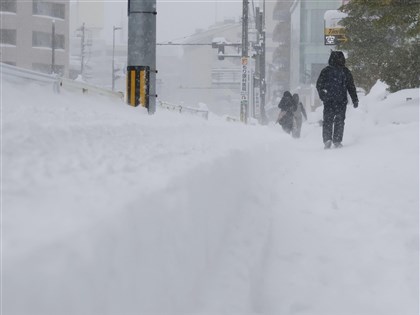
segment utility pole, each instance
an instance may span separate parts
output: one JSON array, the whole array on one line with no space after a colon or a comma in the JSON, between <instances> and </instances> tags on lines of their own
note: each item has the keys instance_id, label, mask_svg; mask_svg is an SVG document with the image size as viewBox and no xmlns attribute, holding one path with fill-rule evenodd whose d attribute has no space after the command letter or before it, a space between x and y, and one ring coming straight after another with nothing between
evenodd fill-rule
<instances>
[{"instance_id":1,"label":"utility pole","mask_svg":"<svg viewBox=\"0 0 420 315\"><path fill-rule=\"evenodd\" d=\"M252 113L254 118L257 118L259 122L264 124L266 121L265 106L266 84L265 74L266 76L265 66L265 12L258 7L255 7L255 15L256 41L253 46L255 54L253 56L255 59L255 70L253 78L253 85L252 85L254 93L253 97L254 103L253 109ZM265 8L265 2L262 7Z\"/></svg>"},{"instance_id":2,"label":"utility pole","mask_svg":"<svg viewBox=\"0 0 420 315\"><path fill-rule=\"evenodd\" d=\"M117 27L113 26L113 38L112 55L112 91L116 90L115 89L115 79L116 81L115 69L114 62L115 64L114 58L115 60L115 31L118 30L122 30L122 27Z\"/></svg>"},{"instance_id":3,"label":"utility pole","mask_svg":"<svg viewBox=\"0 0 420 315\"><path fill-rule=\"evenodd\" d=\"M248 113L248 0L243 0L242 28L242 43L241 74L241 94L240 115L240 120L245 123L247 123Z\"/></svg>"},{"instance_id":4,"label":"utility pole","mask_svg":"<svg viewBox=\"0 0 420 315\"><path fill-rule=\"evenodd\" d=\"M81 29L81 64L80 73L82 78L83 78L84 70L84 65L85 47L85 23L83 23Z\"/></svg>"},{"instance_id":5,"label":"utility pole","mask_svg":"<svg viewBox=\"0 0 420 315\"><path fill-rule=\"evenodd\" d=\"M127 72L127 102L129 105L136 106L140 105L148 109L149 114L154 113L156 108L156 48L156 0L128 0L128 49Z\"/></svg>"},{"instance_id":6,"label":"utility pole","mask_svg":"<svg viewBox=\"0 0 420 315\"><path fill-rule=\"evenodd\" d=\"M55 72L55 37L55 20L52 20L52 24L51 45L52 51L51 68L51 73L54 74Z\"/></svg>"},{"instance_id":7,"label":"utility pole","mask_svg":"<svg viewBox=\"0 0 420 315\"><path fill-rule=\"evenodd\" d=\"M261 25L259 29L258 28L259 37L261 45L260 50L260 66L259 70L260 76L260 111L261 123L266 123L267 118L266 117L265 109L266 89L266 43L265 20L265 0L263 0L263 11L259 12L260 16Z\"/></svg>"}]
</instances>

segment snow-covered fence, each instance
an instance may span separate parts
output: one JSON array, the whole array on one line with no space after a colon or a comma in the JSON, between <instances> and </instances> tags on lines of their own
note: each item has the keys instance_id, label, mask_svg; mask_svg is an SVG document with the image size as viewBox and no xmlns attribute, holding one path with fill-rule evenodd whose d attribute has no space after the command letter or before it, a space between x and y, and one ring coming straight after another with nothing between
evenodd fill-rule
<instances>
[{"instance_id":1,"label":"snow-covered fence","mask_svg":"<svg viewBox=\"0 0 420 315\"><path fill-rule=\"evenodd\" d=\"M195 108L177 104L173 104L168 102L162 101L159 100L158 102L160 106L161 107L169 110L176 111L182 113L188 113L201 116L207 120L208 118L208 110L206 109Z\"/></svg>"},{"instance_id":2,"label":"snow-covered fence","mask_svg":"<svg viewBox=\"0 0 420 315\"><path fill-rule=\"evenodd\" d=\"M51 84L55 92L59 92L60 88L64 88L68 90L77 91L84 93L91 93L103 95L123 99L124 97L123 93L115 92L111 91L111 90L92 85L88 83L81 81L77 81L61 77L57 75L53 74L47 74L34 71L10 65L4 63L0 63L0 71L2 78L6 78L10 80L21 80L21 79Z\"/></svg>"}]
</instances>

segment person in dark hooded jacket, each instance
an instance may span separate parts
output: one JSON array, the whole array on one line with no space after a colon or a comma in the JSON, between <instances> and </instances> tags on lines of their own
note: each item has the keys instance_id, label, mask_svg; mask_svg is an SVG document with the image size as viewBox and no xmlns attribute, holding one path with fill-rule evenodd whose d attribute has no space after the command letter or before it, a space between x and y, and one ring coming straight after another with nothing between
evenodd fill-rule
<instances>
[{"instance_id":1,"label":"person in dark hooded jacket","mask_svg":"<svg viewBox=\"0 0 420 315\"><path fill-rule=\"evenodd\" d=\"M302 103L299 99L299 95L296 93L292 96L295 103L296 105L297 103L297 108L294 112L294 123L292 132L292 136L295 138L300 138L301 130L303 120L303 116L307 121L307 114L305 108Z\"/></svg>"},{"instance_id":2,"label":"person in dark hooded jacket","mask_svg":"<svg viewBox=\"0 0 420 315\"><path fill-rule=\"evenodd\" d=\"M293 127L293 122L294 118L293 113L297 108L297 106L294 101L292 95L289 91L285 91L283 96L278 105L278 106L280 110L279 116L277 121L282 127L285 132L289 133L292 131Z\"/></svg>"},{"instance_id":3,"label":"person in dark hooded jacket","mask_svg":"<svg viewBox=\"0 0 420 315\"><path fill-rule=\"evenodd\" d=\"M346 110L348 101L347 92L349 93L353 103L354 108L358 108L358 99L354 82L351 72L345 65L345 58L343 52L339 51L332 51L328 61L329 65L322 70L317 81L316 86L320 99L324 102L323 121L323 141L326 149L330 148L333 142L335 147L342 147L341 143L343 138Z\"/></svg>"}]
</instances>

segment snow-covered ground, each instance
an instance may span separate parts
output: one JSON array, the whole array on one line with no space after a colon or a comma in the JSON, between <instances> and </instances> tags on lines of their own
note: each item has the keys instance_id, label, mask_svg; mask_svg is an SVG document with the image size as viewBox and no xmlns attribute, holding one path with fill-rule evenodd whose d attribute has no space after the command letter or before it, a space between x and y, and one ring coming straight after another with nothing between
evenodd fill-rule
<instances>
[{"instance_id":1,"label":"snow-covered ground","mask_svg":"<svg viewBox=\"0 0 420 315\"><path fill-rule=\"evenodd\" d=\"M3 79L1 94L2 126L2 310L4 315L21 314L115 314L168 315L172 314L369 315L418 315L419 306L419 89L405 90L387 96L384 86L378 83L369 95L361 99L358 110L348 106L343 149L324 150L321 138L320 111L312 113L303 127L301 139L293 139L277 125L261 126L227 122L212 114L207 122L202 118L161 110L151 117L144 111L104 97L66 92L54 95L51 87L32 84L13 84Z\"/></svg>"}]
</instances>

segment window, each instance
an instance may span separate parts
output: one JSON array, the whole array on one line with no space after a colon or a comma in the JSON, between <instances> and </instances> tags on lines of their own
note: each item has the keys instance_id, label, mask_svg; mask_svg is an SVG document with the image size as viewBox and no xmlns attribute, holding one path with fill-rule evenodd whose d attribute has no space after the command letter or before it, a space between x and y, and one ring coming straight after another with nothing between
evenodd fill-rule
<instances>
[{"instance_id":1,"label":"window","mask_svg":"<svg viewBox=\"0 0 420 315\"><path fill-rule=\"evenodd\" d=\"M57 3L47 2L40 0L33 0L33 15L43 15L58 18L65 19L65 4L63 3Z\"/></svg>"},{"instance_id":2,"label":"window","mask_svg":"<svg viewBox=\"0 0 420 315\"><path fill-rule=\"evenodd\" d=\"M16 30L6 29L0 29L0 42L1 44L16 45Z\"/></svg>"},{"instance_id":3,"label":"window","mask_svg":"<svg viewBox=\"0 0 420 315\"><path fill-rule=\"evenodd\" d=\"M16 0L1 0L0 3L0 11L5 12L12 12L16 13Z\"/></svg>"},{"instance_id":4,"label":"window","mask_svg":"<svg viewBox=\"0 0 420 315\"><path fill-rule=\"evenodd\" d=\"M50 15L57 18L65 19L65 4L61 3L50 3L51 7L51 13Z\"/></svg>"},{"instance_id":5,"label":"window","mask_svg":"<svg viewBox=\"0 0 420 315\"><path fill-rule=\"evenodd\" d=\"M34 31L33 30L32 42L32 46L35 47L51 47L52 43L51 42L51 34L49 33Z\"/></svg>"},{"instance_id":6,"label":"window","mask_svg":"<svg viewBox=\"0 0 420 315\"><path fill-rule=\"evenodd\" d=\"M311 43L323 44L324 38L323 36L324 32L324 16L325 10L316 9L311 11L311 22L310 37Z\"/></svg>"},{"instance_id":7,"label":"window","mask_svg":"<svg viewBox=\"0 0 420 315\"><path fill-rule=\"evenodd\" d=\"M49 15L48 4L47 2L43 2L38 0L34 0L33 3L33 14L36 15Z\"/></svg>"},{"instance_id":8,"label":"window","mask_svg":"<svg viewBox=\"0 0 420 315\"><path fill-rule=\"evenodd\" d=\"M56 33L55 38L55 48L58 49L65 49L65 39L64 35L57 35Z\"/></svg>"},{"instance_id":9,"label":"window","mask_svg":"<svg viewBox=\"0 0 420 315\"><path fill-rule=\"evenodd\" d=\"M32 40L32 46L35 47L45 47L52 48L52 34L43 32L33 31ZM58 49L65 49L65 39L64 35L57 35L56 33L55 38L55 48Z\"/></svg>"}]
</instances>

